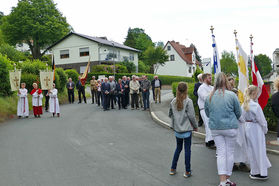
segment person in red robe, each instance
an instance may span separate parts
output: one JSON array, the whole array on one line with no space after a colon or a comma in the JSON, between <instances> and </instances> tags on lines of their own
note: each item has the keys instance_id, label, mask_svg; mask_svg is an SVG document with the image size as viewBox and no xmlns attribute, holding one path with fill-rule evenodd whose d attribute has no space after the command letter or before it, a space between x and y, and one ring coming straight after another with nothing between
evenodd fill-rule
<instances>
[{"instance_id":1,"label":"person in red robe","mask_svg":"<svg viewBox=\"0 0 279 186\"><path fill-rule=\"evenodd\" d=\"M43 114L42 109L42 97L43 99L42 91L43 90L39 89L37 83L33 83L33 88L34 88L31 92L30 94L32 95L32 99L33 111L35 117L39 117Z\"/></svg>"}]
</instances>

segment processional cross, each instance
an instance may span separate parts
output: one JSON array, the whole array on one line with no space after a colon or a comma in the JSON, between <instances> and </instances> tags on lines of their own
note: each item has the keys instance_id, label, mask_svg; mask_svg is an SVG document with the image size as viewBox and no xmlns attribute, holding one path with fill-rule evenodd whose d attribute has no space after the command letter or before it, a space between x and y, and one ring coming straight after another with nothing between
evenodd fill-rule
<instances>
[{"instance_id":1,"label":"processional cross","mask_svg":"<svg viewBox=\"0 0 279 186\"><path fill-rule=\"evenodd\" d=\"M16 76L13 80L16 84L16 87L18 87L18 84L19 80Z\"/></svg>"},{"instance_id":2,"label":"processional cross","mask_svg":"<svg viewBox=\"0 0 279 186\"><path fill-rule=\"evenodd\" d=\"M48 83L50 80L51 79L47 77L43 80L46 81L46 86L48 87L49 86Z\"/></svg>"}]
</instances>

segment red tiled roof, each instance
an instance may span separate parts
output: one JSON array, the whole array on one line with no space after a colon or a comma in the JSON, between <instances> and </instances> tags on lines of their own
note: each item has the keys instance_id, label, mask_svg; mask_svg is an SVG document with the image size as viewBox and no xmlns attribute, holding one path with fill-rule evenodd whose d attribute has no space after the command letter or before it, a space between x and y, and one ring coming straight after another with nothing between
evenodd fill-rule
<instances>
[{"instance_id":1,"label":"red tiled roof","mask_svg":"<svg viewBox=\"0 0 279 186\"><path fill-rule=\"evenodd\" d=\"M183 45L182 45L178 42L172 41L168 41L166 45L169 43L171 44L171 45L176 51L183 60L188 64L195 64L192 61L192 53L194 52L194 48L192 47L187 47Z\"/></svg>"}]
</instances>

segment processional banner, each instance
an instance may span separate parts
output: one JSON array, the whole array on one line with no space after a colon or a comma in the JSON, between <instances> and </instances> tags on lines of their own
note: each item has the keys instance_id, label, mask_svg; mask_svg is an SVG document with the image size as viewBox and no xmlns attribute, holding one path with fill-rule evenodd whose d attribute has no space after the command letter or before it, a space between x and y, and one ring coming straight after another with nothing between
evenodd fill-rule
<instances>
[{"instance_id":1,"label":"processional banner","mask_svg":"<svg viewBox=\"0 0 279 186\"><path fill-rule=\"evenodd\" d=\"M21 70L12 70L14 71L10 71L9 74L11 89L12 91L16 91L20 89L21 74Z\"/></svg>"},{"instance_id":2,"label":"processional banner","mask_svg":"<svg viewBox=\"0 0 279 186\"><path fill-rule=\"evenodd\" d=\"M52 89L53 85L53 80L54 72L52 71L40 71L40 75L41 89L44 90L48 90Z\"/></svg>"}]
</instances>

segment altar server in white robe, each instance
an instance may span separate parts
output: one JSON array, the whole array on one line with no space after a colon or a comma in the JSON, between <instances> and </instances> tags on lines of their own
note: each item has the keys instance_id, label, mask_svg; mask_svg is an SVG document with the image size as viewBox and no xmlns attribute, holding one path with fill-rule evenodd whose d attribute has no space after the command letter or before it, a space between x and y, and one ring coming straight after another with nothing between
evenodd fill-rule
<instances>
[{"instance_id":1,"label":"altar server in white robe","mask_svg":"<svg viewBox=\"0 0 279 186\"><path fill-rule=\"evenodd\" d=\"M202 75L203 84L198 88L198 104L200 111L201 116L205 126L206 138L205 137L206 146L209 147L213 147L214 145L214 143L212 135L208 125L209 121L209 119L206 115L204 108L205 101L206 99L213 90L213 86L211 86L211 83L212 79L211 74L206 73Z\"/></svg>"},{"instance_id":2,"label":"altar server in white robe","mask_svg":"<svg viewBox=\"0 0 279 186\"><path fill-rule=\"evenodd\" d=\"M19 118L24 117L28 118L29 114L29 109L28 100L28 96L27 98L28 92L26 88L25 89L26 84L25 83L21 83L21 87L18 91L18 95L19 99L18 100L17 111L17 115Z\"/></svg>"},{"instance_id":3,"label":"altar server in white robe","mask_svg":"<svg viewBox=\"0 0 279 186\"><path fill-rule=\"evenodd\" d=\"M59 118L60 116L60 110L58 96L58 91L55 87L55 85L53 82L53 89L48 91L50 92L48 93L50 97L50 113L54 114L53 115L53 117L54 117L56 113Z\"/></svg>"},{"instance_id":4,"label":"altar server in white robe","mask_svg":"<svg viewBox=\"0 0 279 186\"><path fill-rule=\"evenodd\" d=\"M255 85L250 85L245 92L244 98L244 102L242 106L242 118L245 122L245 133L247 140L247 144L248 160L251 168L250 175L250 179L256 179L263 180L268 179L268 170L266 170L272 166L267 156L266 151L266 145L265 134L268 132L267 123L261 107L255 100L257 99L258 87L254 86Z\"/></svg>"}]
</instances>

